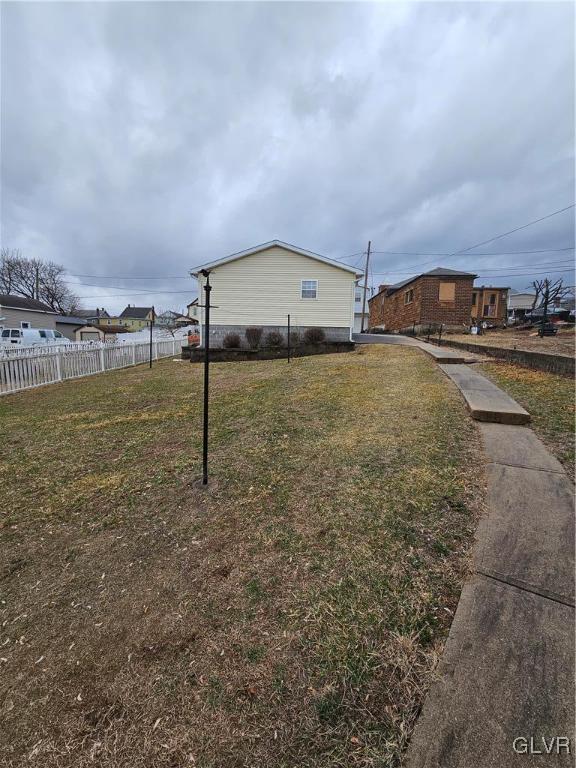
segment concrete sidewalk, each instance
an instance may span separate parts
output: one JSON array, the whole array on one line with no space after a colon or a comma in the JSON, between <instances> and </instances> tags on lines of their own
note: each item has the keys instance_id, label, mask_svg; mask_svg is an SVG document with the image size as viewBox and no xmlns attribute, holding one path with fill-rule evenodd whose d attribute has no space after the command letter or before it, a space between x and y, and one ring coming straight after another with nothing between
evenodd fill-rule
<instances>
[{"instance_id":1,"label":"concrete sidewalk","mask_svg":"<svg viewBox=\"0 0 576 768\"><path fill-rule=\"evenodd\" d=\"M408 768L482 768L574 766L574 505L573 488L562 467L528 427L479 423L479 427L488 461L487 513L478 528L472 579L464 587L437 674L416 727L403 765ZM451 377L458 386L466 386L469 369ZM566 754L565 741L550 741L555 737L570 738L572 754ZM532 749L531 754L514 751L514 739L518 750Z\"/></svg>"},{"instance_id":2,"label":"concrete sidewalk","mask_svg":"<svg viewBox=\"0 0 576 768\"><path fill-rule=\"evenodd\" d=\"M358 344L374 344L411 346L416 347L424 351L435 359L437 363L455 364L479 362L484 358L480 355L468 352L458 352L425 342L418 338L411 337L398 334L353 334L353 341Z\"/></svg>"}]
</instances>

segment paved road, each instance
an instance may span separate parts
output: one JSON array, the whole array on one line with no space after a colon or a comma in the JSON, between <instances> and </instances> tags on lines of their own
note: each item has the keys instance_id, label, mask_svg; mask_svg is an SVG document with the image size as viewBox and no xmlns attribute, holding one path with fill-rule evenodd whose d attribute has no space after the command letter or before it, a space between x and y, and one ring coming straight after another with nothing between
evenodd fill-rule
<instances>
[{"instance_id":1,"label":"paved road","mask_svg":"<svg viewBox=\"0 0 576 768\"><path fill-rule=\"evenodd\" d=\"M387 334L372 334L365 333L361 334L353 334L352 338L354 342L361 344L382 344L405 345L417 346L417 340L407 336Z\"/></svg>"}]
</instances>

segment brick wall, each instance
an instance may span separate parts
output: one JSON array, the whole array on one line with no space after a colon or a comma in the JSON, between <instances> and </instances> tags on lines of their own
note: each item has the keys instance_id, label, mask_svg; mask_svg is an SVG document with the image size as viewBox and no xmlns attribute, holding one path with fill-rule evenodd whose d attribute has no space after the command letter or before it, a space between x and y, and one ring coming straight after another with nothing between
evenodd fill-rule
<instances>
[{"instance_id":1,"label":"brick wall","mask_svg":"<svg viewBox=\"0 0 576 768\"><path fill-rule=\"evenodd\" d=\"M429 277L423 276L388 296L385 291L375 296L369 303L369 327L384 326L385 330L398 331L411 329L413 325L424 325L428 323L442 323L449 327L459 328L469 325L471 314L473 277ZM444 302L439 301L439 287L441 282L455 283L454 301ZM413 298L409 304L405 304L405 291L413 289Z\"/></svg>"}]
</instances>

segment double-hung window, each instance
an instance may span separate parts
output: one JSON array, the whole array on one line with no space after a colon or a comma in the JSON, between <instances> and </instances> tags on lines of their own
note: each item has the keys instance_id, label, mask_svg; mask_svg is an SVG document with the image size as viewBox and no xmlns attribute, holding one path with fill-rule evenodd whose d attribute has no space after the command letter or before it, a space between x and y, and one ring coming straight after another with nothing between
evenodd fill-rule
<instances>
[{"instance_id":1,"label":"double-hung window","mask_svg":"<svg viewBox=\"0 0 576 768\"><path fill-rule=\"evenodd\" d=\"M316 299L318 290L318 280L301 280L301 299Z\"/></svg>"}]
</instances>

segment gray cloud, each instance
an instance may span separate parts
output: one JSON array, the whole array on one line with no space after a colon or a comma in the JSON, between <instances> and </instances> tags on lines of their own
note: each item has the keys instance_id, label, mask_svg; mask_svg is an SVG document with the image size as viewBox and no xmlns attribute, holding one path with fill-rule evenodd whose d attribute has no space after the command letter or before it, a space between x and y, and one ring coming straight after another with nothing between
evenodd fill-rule
<instances>
[{"instance_id":1,"label":"gray cloud","mask_svg":"<svg viewBox=\"0 0 576 768\"><path fill-rule=\"evenodd\" d=\"M276 237L337 258L363 250L370 238L376 251L451 252L567 205L574 198L574 10L570 3L435 3L409 4L327 3L2 3L2 244L63 263L73 275L185 276L190 266ZM573 216L568 212L478 251L558 248L574 244ZM526 272L572 257L572 253L431 259L432 263L472 270L488 276L508 273L502 266L532 264ZM427 258L374 254L373 282L392 282ZM154 282L157 293L140 301L182 307L189 296L167 291L195 291L190 279ZM115 310L138 296L101 297L130 292L79 286L78 293ZM146 282L83 278L84 285L146 286ZM486 278L523 288L532 277Z\"/></svg>"}]
</instances>

